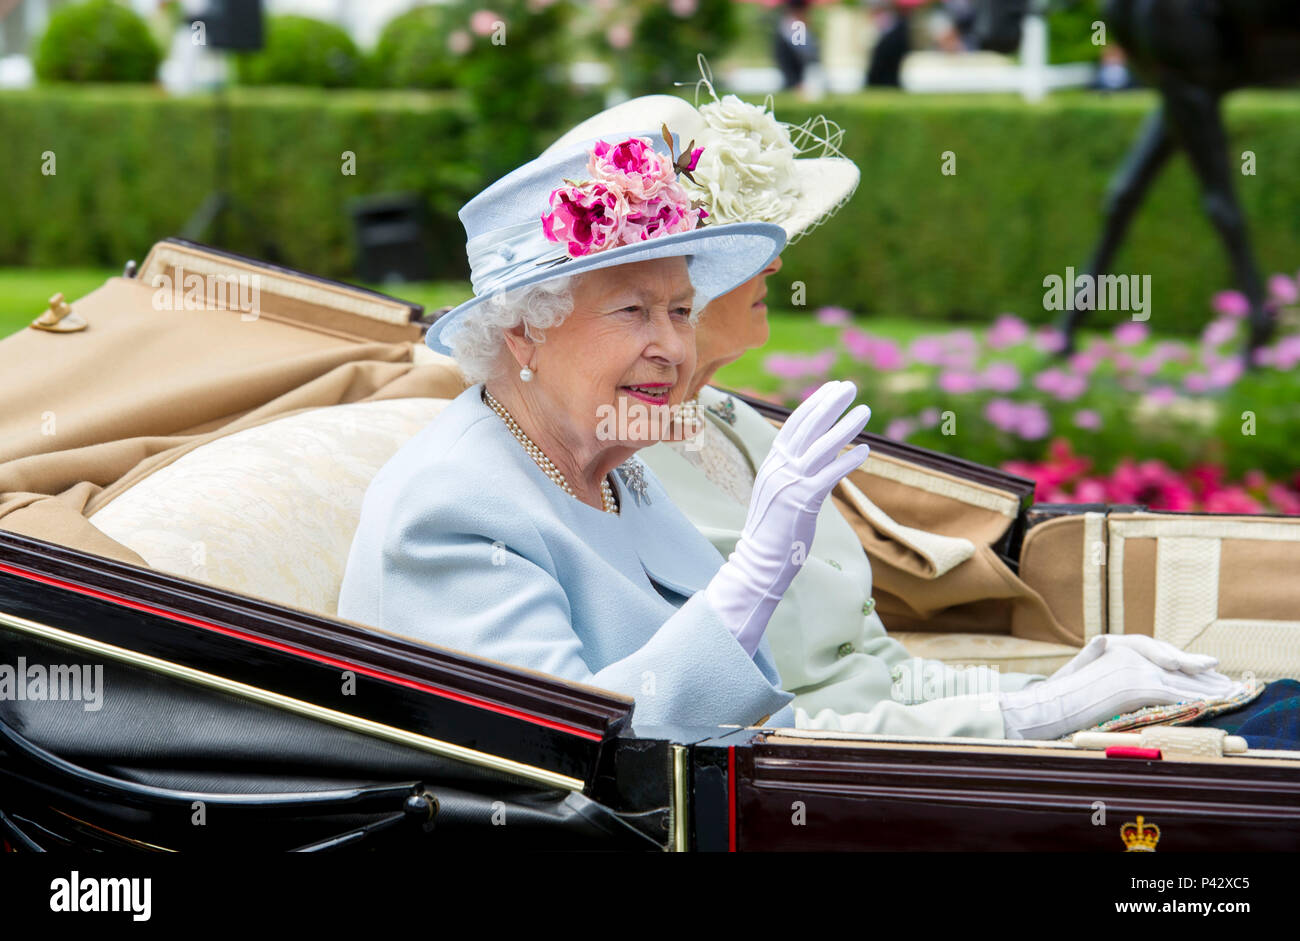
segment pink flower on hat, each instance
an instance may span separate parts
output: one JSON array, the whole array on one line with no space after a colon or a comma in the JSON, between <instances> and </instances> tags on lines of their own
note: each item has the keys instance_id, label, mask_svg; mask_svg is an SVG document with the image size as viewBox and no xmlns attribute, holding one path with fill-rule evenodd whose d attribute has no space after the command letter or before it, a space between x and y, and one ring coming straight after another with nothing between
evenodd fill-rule
<instances>
[{"instance_id":1,"label":"pink flower on hat","mask_svg":"<svg viewBox=\"0 0 1300 941\"><path fill-rule=\"evenodd\" d=\"M625 228L628 207L621 194L601 183L592 181L587 183L558 188L551 193L550 202L551 212L542 216L543 231L550 241L566 242L570 257L579 257L609 247L616 242Z\"/></svg>"},{"instance_id":2,"label":"pink flower on hat","mask_svg":"<svg viewBox=\"0 0 1300 941\"><path fill-rule=\"evenodd\" d=\"M615 145L601 140L592 147L587 166L593 179L560 187L550 193L550 212L541 216L544 233L549 240L566 242L570 257L579 257L607 249L695 229L707 213L691 204L689 196L676 178L678 166L668 157L655 151L647 138L629 138ZM701 150L697 147L681 165L688 170L693 169Z\"/></svg>"},{"instance_id":3,"label":"pink flower on hat","mask_svg":"<svg viewBox=\"0 0 1300 941\"><path fill-rule=\"evenodd\" d=\"M595 144L588 162L588 170L593 178L618 188L630 199L650 199L676 182L676 174L672 164L667 158L655 152L647 139L631 138L615 145L602 141Z\"/></svg>"},{"instance_id":4,"label":"pink flower on hat","mask_svg":"<svg viewBox=\"0 0 1300 941\"><path fill-rule=\"evenodd\" d=\"M640 209L629 212L623 232L625 242L642 241L664 235L689 231L695 228L699 217L697 213L690 209L689 204L672 198L670 194L664 194L643 203Z\"/></svg>"}]
</instances>

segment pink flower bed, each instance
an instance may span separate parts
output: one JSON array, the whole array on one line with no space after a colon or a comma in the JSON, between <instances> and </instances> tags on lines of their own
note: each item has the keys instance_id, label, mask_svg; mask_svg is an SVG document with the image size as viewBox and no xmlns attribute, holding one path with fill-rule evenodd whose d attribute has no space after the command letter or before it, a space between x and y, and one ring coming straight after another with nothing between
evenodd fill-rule
<instances>
[{"instance_id":1,"label":"pink flower bed","mask_svg":"<svg viewBox=\"0 0 1300 941\"><path fill-rule=\"evenodd\" d=\"M1003 466L1005 470L1035 480L1037 484L1036 502L1141 504L1153 509L1181 511L1244 514L1275 513L1300 515L1300 472L1287 481L1270 480L1260 471L1248 472L1240 482L1225 482L1223 468L1203 463L1184 471L1175 471L1159 460L1136 461L1127 457L1110 474L1090 474L1091 460L1074 452L1068 440L1057 438L1050 443L1048 459L1041 462L1007 461Z\"/></svg>"},{"instance_id":2,"label":"pink flower bed","mask_svg":"<svg viewBox=\"0 0 1300 941\"><path fill-rule=\"evenodd\" d=\"M819 309L814 329L835 335L834 345L810 354L770 353L763 361L767 374L781 381L777 399L794 406L830 378L852 378L875 414L870 431L993 466L1001 466L1038 481L1040 502L1138 503L1157 509L1231 513L1300 513L1300 372L1300 277L1279 274L1269 278L1269 305L1278 315L1279 330L1273 341L1255 352L1255 370L1244 370L1241 354L1249 305L1238 291L1221 291L1210 300L1216 317L1196 338L1157 337L1146 322L1121 322L1104 335L1081 335L1077 352L1061 359L1064 336L1053 327L1037 327L1008 312L981 329L959 328L898 339L872 334L871 325L840 306Z\"/></svg>"}]
</instances>

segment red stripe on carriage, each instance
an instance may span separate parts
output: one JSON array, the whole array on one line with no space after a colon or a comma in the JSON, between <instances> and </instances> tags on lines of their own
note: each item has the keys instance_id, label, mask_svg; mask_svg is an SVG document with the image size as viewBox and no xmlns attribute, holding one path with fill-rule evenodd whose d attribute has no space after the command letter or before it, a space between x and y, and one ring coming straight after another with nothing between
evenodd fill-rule
<instances>
[{"instance_id":1,"label":"red stripe on carriage","mask_svg":"<svg viewBox=\"0 0 1300 941\"><path fill-rule=\"evenodd\" d=\"M475 697L344 661L287 644L255 636L239 630L128 599L100 590L79 585L16 567L0 562L0 570L23 577L206 629L248 642L335 667L341 667L370 677L417 690L594 741L601 741L602 736L597 733Z\"/></svg>"},{"instance_id":2,"label":"red stripe on carriage","mask_svg":"<svg viewBox=\"0 0 1300 941\"><path fill-rule=\"evenodd\" d=\"M1162 759L1161 749L1135 746L1108 746L1104 752L1105 758L1132 758L1154 760Z\"/></svg>"},{"instance_id":3,"label":"red stripe on carriage","mask_svg":"<svg viewBox=\"0 0 1300 941\"><path fill-rule=\"evenodd\" d=\"M736 830L736 786L735 763L735 746L728 746L728 792L729 824L729 852L736 852L737 837Z\"/></svg>"}]
</instances>

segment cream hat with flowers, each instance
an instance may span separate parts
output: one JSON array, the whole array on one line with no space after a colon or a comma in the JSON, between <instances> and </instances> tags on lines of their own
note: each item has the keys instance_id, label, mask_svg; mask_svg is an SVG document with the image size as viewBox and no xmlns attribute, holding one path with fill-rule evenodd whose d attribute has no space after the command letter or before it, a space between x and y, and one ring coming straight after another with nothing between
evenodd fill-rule
<instances>
[{"instance_id":1,"label":"cream hat with flowers","mask_svg":"<svg viewBox=\"0 0 1300 941\"><path fill-rule=\"evenodd\" d=\"M786 231L789 245L833 215L852 196L861 178L857 165L838 151L843 131L822 115L795 126L777 121L768 102L759 107L730 94L717 98L706 65L701 61L702 78L696 90L706 89L713 99L698 108L671 94L637 97L596 114L564 134L547 151L564 149L579 141L611 135L651 134L666 123L688 148L690 140L703 149L692 179L681 183L692 197L703 201L711 225L751 222L774 222Z\"/></svg>"}]
</instances>

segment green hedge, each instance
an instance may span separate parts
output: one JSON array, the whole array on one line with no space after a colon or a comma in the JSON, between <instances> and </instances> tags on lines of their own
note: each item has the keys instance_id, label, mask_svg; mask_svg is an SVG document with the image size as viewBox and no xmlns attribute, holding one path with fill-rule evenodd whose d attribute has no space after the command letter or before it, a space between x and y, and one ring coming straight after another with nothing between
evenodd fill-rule
<instances>
[{"instance_id":1,"label":"green hedge","mask_svg":"<svg viewBox=\"0 0 1300 941\"><path fill-rule=\"evenodd\" d=\"M826 99L816 106L845 127L844 148L862 167L863 183L838 217L787 251L779 282L804 281L809 308L829 304L898 317L986 320L1007 309L1035 322L1051 322L1057 313L1042 309L1043 277L1083 265L1099 232L1104 191L1155 99L1146 94L1112 96L1058 95L1037 106L998 96L915 96L880 93ZM395 189L425 191L438 222L439 276L464 276L463 235L454 210L487 182L469 150L470 110L458 93L406 91L352 92L287 89L235 90L233 94L233 188L250 215L234 222L230 247L255 254L262 234L281 244L287 263L337 277L351 274L350 198ZM118 264L179 229L212 186L214 104L209 97L171 98L154 89L93 86L0 92L0 207L0 264ZM1180 155L1157 183L1115 265L1117 272L1152 275L1152 330L1193 331L1209 320L1209 295L1231 285L1231 274L1216 234L1203 215L1195 182ZM1251 92L1231 98L1228 113L1234 166L1242 149L1256 152L1257 175L1235 177L1263 272L1294 271L1300 264L1300 217L1295 169L1300 163L1300 95ZM775 111L782 120L799 121L815 106L780 96ZM357 175L340 174L340 154L349 149L357 155ZM41 153L57 153L57 176L41 175ZM956 153L957 175L940 174L941 153ZM1119 315L1098 312L1093 323L1114 322ZM537 147L555 135L538 128Z\"/></svg>"},{"instance_id":2,"label":"green hedge","mask_svg":"<svg viewBox=\"0 0 1300 941\"><path fill-rule=\"evenodd\" d=\"M1093 44L1094 29L1092 24L1104 20L1102 0L1076 0L1071 5L1059 7L1047 17L1048 33L1048 55L1051 63L1099 62L1104 46ZM1105 40L1108 45L1111 39L1108 26Z\"/></svg>"},{"instance_id":3,"label":"green hedge","mask_svg":"<svg viewBox=\"0 0 1300 941\"><path fill-rule=\"evenodd\" d=\"M163 55L144 20L130 8L112 0L91 0L55 10L35 47L34 71L42 82L152 82Z\"/></svg>"},{"instance_id":4,"label":"green hedge","mask_svg":"<svg viewBox=\"0 0 1300 941\"><path fill-rule=\"evenodd\" d=\"M449 50L448 6L442 4L416 6L390 19L381 32L372 55L372 73L378 87L393 88L451 89L454 85L456 60Z\"/></svg>"},{"instance_id":5,"label":"green hedge","mask_svg":"<svg viewBox=\"0 0 1300 941\"><path fill-rule=\"evenodd\" d=\"M458 97L432 92L326 92L304 89L232 89L231 187L245 215L229 217L227 245L234 250L257 254L263 237L279 244L287 264L327 275L351 275L353 255L349 202L357 196L393 190L427 193L437 225L439 276L461 276L464 266L463 231L454 213L479 187L479 173L462 155L469 115ZM0 164L8 169L0 184L0 264L40 265L121 264L128 258L140 259L154 241L178 233L213 186L215 106L211 96L171 98L159 90L88 86L71 95L40 89L0 94ZM42 175L42 152L54 151L57 174ZM355 176L341 173L343 151L355 153Z\"/></svg>"},{"instance_id":6,"label":"green hedge","mask_svg":"<svg viewBox=\"0 0 1300 941\"><path fill-rule=\"evenodd\" d=\"M235 65L239 83L245 85L295 85L335 88L351 88L364 85L365 59L347 31L335 24L299 15L276 15L265 18L265 46L259 50L235 57Z\"/></svg>"}]
</instances>

